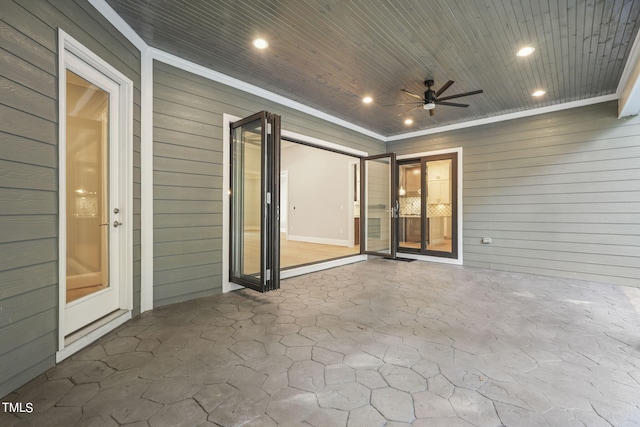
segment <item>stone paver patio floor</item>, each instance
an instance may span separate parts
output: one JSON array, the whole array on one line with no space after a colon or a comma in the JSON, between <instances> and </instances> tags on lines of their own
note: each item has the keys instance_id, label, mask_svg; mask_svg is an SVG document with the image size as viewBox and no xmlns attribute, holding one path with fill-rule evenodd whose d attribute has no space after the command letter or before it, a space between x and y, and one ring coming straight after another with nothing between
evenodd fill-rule
<instances>
[{"instance_id":1,"label":"stone paver patio floor","mask_svg":"<svg viewBox=\"0 0 640 427\"><path fill-rule=\"evenodd\" d=\"M384 426L510 426L640 426L640 289L571 280L421 262L401 262L378 259L284 280L280 290L264 294L244 290L190 301L145 312L1 400L34 404L34 413L17 416L0 412L1 426L115 426L120 425L143 426Z\"/></svg>"}]
</instances>

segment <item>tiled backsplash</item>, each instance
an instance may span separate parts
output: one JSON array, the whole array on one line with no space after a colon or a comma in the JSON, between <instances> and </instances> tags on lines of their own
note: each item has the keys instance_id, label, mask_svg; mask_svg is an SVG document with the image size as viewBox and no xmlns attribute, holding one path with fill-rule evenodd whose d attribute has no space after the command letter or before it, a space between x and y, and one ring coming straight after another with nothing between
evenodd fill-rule
<instances>
[{"instance_id":1,"label":"tiled backsplash","mask_svg":"<svg viewBox=\"0 0 640 427\"><path fill-rule=\"evenodd\" d=\"M430 204L427 208L427 217L448 217L452 216L452 208L450 204Z\"/></svg>"},{"instance_id":2,"label":"tiled backsplash","mask_svg":"<svg viewBox=\"0 0 640 427\"><path fill-rule=\"evenodd\" d=\"M421 215L421 201L420 197L400 197L400 216L413 215ZM452 208L450 204L431 204L427 206L427 217L447 217L452 215Z\"/></svg>"},{"instance_id":3,"label":"tiled backsplash","mask_svg":"<svg viewBox=\"0 0 640 427\"><path fill-rule=\"evenodd\" d=\"M406 215L421 215L421 204L420 197L408 197L402 198L401 196L400 201L400 208L399 206L401 216Z\"/></svg>"}]
</instances>

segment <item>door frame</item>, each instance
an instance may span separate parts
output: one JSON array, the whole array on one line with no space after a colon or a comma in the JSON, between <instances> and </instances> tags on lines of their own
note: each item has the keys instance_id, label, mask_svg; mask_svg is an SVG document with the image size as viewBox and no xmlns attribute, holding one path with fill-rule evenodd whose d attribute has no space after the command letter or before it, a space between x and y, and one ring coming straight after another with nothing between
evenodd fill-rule
<instances>
[{"instance_id":1,"label":"door frame","mask_svg":"<svg viewBox=\"0 0 640 427\"><path fill-rule=\"evenodd\" d=\"M58 304L59 311L58 322L58 350L56 354L56 362L63 360L131 318L133 307L133 118L133 82L123 74L61 29L58 29L58 103L59 109L58 128L58 213L59 217L58 232L58 285L59 289ZM97 74L107 78L118 85L118 98L117 155L119 182L118 191L119 219L122 223L117 251L118 273L110 279L119 287L119 311L101 321L95 322L71 334L71 339L65 335L66 277L66 149L66 71L71 57L75 57L89 66Z\"/></svg>"},{"instance_id":2,"label":"door frame","mask_svg":"<svg viewBox=\"0 0 640 427\"><path fill-rule=\"evenodd\" d=\"M399 155L397 156L397 160L418 159L423 157L427 157L448 154L457 153L457 176L457 190L456 199L457 207L456 211L457 253L457 258L435 256L399 251L398 252L404 258L435 262L458 265L463 265L463 147L455 147L455 148Z\"/></svg>"}]
</instances>

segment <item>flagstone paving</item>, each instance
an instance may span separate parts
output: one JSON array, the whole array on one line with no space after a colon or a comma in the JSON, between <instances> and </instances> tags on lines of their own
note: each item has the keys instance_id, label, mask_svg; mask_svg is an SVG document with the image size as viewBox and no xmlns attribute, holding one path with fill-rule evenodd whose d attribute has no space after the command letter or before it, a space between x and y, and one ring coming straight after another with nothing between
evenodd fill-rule
<instances>
[{"instance_id":1,"label":"flagstone paving","mask_svg":"<svg viewBox=\"0 0 640 427\"><path fill-rule=\"evenodd\" d=\"M1 400L5 402L33 403L34 413L11 414L0 411L1 426L277 426L474 426L478 427L575 426L640 426L640 289L468 267L376 259L282 281L282 289L265 294L244 290L194 300L145 312Z\"/></svg>"}]
</instances>

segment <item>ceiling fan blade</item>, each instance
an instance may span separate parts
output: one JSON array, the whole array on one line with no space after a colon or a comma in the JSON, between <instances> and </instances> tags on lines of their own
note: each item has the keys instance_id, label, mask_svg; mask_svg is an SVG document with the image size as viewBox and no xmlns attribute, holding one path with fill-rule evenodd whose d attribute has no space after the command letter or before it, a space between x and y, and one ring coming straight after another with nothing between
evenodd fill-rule
<instances>
[{"instance_id":1,"label":"ceiling fan blade","mask_svg":"<svg viewBox=\"0 0 640 427\"><path fill-rule=\"evenodd\" d=\"M429 110L429 112L430 116L434 116L435 114L435 108L433 108Z\"/></svg>"},{"instance_id":2,"label":"ceiling fan blade","mask_svg":"<svg viewBox=\"0 0 640 427\"><path fill-rule=\"evenodd\" d=\"M459 94L443 97L436 100L438 101L443 101L451 99L453 99L466 96L483 93L483 90L477 90L475 91L467 92Z\"/></svg>"},{"instance_id":3,"label":"ceiling fan blade","mask_svg":"<svg viewBox=\"0 0 640 427\"><path fill-rule=\"evenodd\" d=\"M437 104L438 105L450 106L457 107L461 107L465 108L469 107L469 104L454 103L448 102L445 101L445 102L438 101Z\"/></svg>"},{"instance_id":4,"label":"ceiling fan blade","mask_svg":"<svg viewBox=\"0 0 640 427\"><path fill-rule=\"evenodd\" d=\"M401 113L396 116L401 116L413 111L417 109L422 108L422 104L420 105L419 105L411 109Z\"/></svg>"},{"instance_id":5,"label":"ceiling fan blade","mask_svg":"<svg viewBox=\"0 0 640 427\"><path fill-rule=\"evenodd\" d=\"M423 97L419 95L413 93L404 89L401 89L401 91L405 93L418 99L423 100Z\"/></svg>"},{"instance_id":6,"label":"ceiling fan blade","mask_svg":"<svg viewBox=\"0 0 640 427\"><path fill-rule=\"evenodd\" d=\"M439 96L451 86L451 85L455 82L450 80L442 86L435 94L436 98Z\"/></svg>"},{"instance_id":7,"label":"ceiling fan blade","mask_svg":"<svg viewBox=\"0 0 640 427\"><path fill-rule=\"evenodd\" d=\"M383 105L381 106L387 107L396 106L413 105L424 104L424 101L416 101L412 102L405 103L389 104Z\"/></svg>"}]
</instances>

